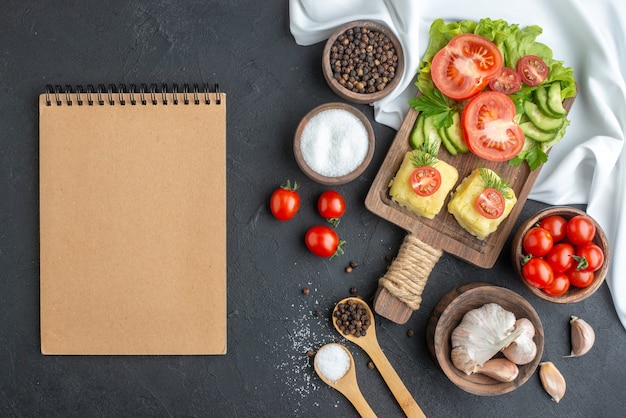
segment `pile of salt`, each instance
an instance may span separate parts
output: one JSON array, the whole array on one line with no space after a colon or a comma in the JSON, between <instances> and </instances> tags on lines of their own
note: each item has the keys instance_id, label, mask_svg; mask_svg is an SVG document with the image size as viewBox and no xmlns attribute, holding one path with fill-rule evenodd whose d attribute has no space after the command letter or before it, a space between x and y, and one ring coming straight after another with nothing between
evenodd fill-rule
<instances>
[{"instance_id":1,"label":"pile of salt","mask_svg":"<svg viewBox=\"0 0 626 418\"><path fill-rule=\"evenodd\" d=\"M363 123L354 115L348 111L341 109L327 109L313 116L304 128L301 137L301 151L305 162L311 169L320 174L329 177L337 177L346 175L353 171L365 160L369 147L367 130Z\"/></svg>"},{"instance_id":2,"label":"pile of salt","mask_svg":"<svg viewBox=\"0 0 626 418\"><path fill-rule=\"evenodd\" d=\"M332 344L327 344L318 350L315 358L315 362L318 370L325 378L331 381L336 381L343 377L346 374L350 367L350 357L341 345L330 343Z\"/></svg>"}]
</instances>

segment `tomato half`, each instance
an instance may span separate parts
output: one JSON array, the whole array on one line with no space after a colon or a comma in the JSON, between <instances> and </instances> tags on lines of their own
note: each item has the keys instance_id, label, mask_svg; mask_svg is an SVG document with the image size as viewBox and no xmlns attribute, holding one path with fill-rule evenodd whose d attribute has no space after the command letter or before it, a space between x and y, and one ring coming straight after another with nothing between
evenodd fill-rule
<instances>
[{"instance_id":1,"label":"tomato half","mask_svg":"<svg viewBox=\"0 0 626 418\"><path fill-rule=\"evenodd\" d=\"M318 200L318 211L321 216L329 220L338 220L344 214L346 209L346 205L345 201L343 197L339 192L332 190L325 190L320 196Z\"/></svg>"},{"instance_id":2,"label":"tomato half","mask_svg":"<svg viewBox=\"0 0 626 418\"><path fill-rule=\"evenodd\" d=\"M541 257L549 253L553 247L553 239L548 231L540 227L534 227L526 232L522 240L522 246L525 254L529 254L535 257Z\"/></svg>"},{"instance_id":3,"label":"tomato half","mask_svg":"<svg viewBox=\"0 0 626 418\"><path fill-rule=\"evenodd\" d=\"M554 277L551 283L547 286L542 289L545 293L551 296L559 296L565 294L569 290L570 286L570 282L568 276L562 272L557 272L559 273L554 273Z\"/></svg>"},{"instance_id":4,"label":"tomato half","mask_svg":"<svg viewBox=\"0 0 626 418\"><path fill-rule=\"evenodd\" d=\"M331 227L318 225L310 228L305 235L305 243L308 249L314 254L320 257L331 257L343 253L341 246L342 242L340 242L337 234Z\"/></svg>"},{"instance_id":5,"label":"tomato half","mask_svg":"<svg viewBox=\"0 0 626 418\"><path fill-rule=\"evenodd\" d=\"M528 55L523 57L518 61L517 70L523 82L530 86L536 86L540 84L544 81L548 74L549 69L545 63L541 58L534 55Z\"/></svg>"},{"instance_id":6,"label":"tomato half","mask_svg":"<svg viewBox=\"0 0 626 418\"><path fill-rule=\"evenodd\" d=\"M482 191L476 200L476 208L480 215L489 219L497 219L504 213L505 205L505 199L501 192L493 188L488 188Z\"/></svg>"},{"instance_id":7,"label":"tomato half","mask_svg":"<svg viewBox=\"0 0 626 418\"><path fill-rule=\"evenodd\" d=\"M595 235L596 229L594 222L588 217L584 215L577 215L568 220L566 231L567 237L570 242L575 245L581 245L591 241Z\"/></svg>"},{"instance_id":8,"label":"tomato half","mask_svg":"<svg viewBox=\"0 0 626 418\"><path fill-rule=\"evenodd\" d=\"M455 100L465 100L478 93L486 87L490 79L498 74L503 64L503 59L500 51L496 45L486 38L475 34L460 34L451 39L448 44L436 53L431 64L431 77L436 87L446 96Z\"/></svg>"},{"instance_id":9,"label":"tomato half","mask_svg":"<svg viewBox=\"0 0 626 418\"><path fill-rule=\"evenodd\" d=\"M554 278L554 274L549 264L544 259L532 257L522 268L522 276L530 285L540 289L542 289L550 285Z\"/></svg>"},{"instance_id":10,"label":"tomato half","mask_svg":"<svg viewBox=\"0 0 626 418\"><path fill-rule=\"evenodd\" d=\"M435 167L429 166L423 166L415 168L410 177L410 182L412 187L416 194L423 197L429 196L435 193L439 188L441 184L441 174Z\"/></svg>"},{"instance_id":11,"label":"tomato half","mask_svg":"<svg viewBox=\"0 0 626 418\"><path fill-rule=\"evenodd\" d=\"M501 72L489 81L489 86L491 90L498 91L508 95L516 92L520 89L521 85L521 78L518 72L510 68L506 67L502 67Z\"/></svg>"},{"instance_id":12,"label":"tomato half","mask_svg":"<svg viewBox=\"0 0 626 418\"><path fill-rule=\"evenodd\" d=\"M516 156L523 148L525 139L523 131L514 119L516 113L515 104L507 95L496 91L487 91L478 94L468 101L462 112L462 126L467 145L471 152L480 157L492 161L507 161Z\"/></svg>"},{"instance_id":13,"label":"tomato half","mask_svg":"<svg viewBox=\"0 0 626 418\"><path fill-rule=\"evenodd\" d=\"M298 186L296 182L293 186L291 186L289 180L287 183L274 191L270 199L270 209L273 215L279 220L283 221L288 220L294 217L298 210L300 205L300 197L297 191Z\"/></svg>"}]
</instances>

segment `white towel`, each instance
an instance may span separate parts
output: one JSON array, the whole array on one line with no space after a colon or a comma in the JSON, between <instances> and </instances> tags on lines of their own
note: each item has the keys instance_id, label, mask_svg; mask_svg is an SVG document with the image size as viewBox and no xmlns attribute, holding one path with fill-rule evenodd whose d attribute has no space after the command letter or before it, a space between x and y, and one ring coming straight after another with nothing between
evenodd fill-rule
<instances>
[{"instance_id":1,"label":"white towel","mask_svg":"<svg viewBox=\"0 0 626 418\"><path fill-rule=\"evenodd\" d=\"M524 26L537 25L544 29L538 40L553 49L555 59L563 61L565 66L572 67L579 86L579 92L569 116L571 122L564 140L553 148L528 198L551 204L587 204L587 212L598 221L607 234L612 252L611 264L607 280L619 318L626 329L626 278L620 272L626 268L626 218L622 213L626 206L626 151L624 147L626 123L626 4L621 0L602 0L591 2L584 0L527 0L523 2L506 2L495 0L478 0L467 2L448 0L311 0L289 0L290 28L296 42L302 46L324 41L340 25L353 20L366 19L382 22L397 35L405 52L405 72L398 87L390 95L374 104L374 116L378 122L398 130L408 109L407 100L416 94L415 75L428 43L428 31L433 20L439 18L449 21L486 18L501 19Z\"/></svg>"}]
</instances>

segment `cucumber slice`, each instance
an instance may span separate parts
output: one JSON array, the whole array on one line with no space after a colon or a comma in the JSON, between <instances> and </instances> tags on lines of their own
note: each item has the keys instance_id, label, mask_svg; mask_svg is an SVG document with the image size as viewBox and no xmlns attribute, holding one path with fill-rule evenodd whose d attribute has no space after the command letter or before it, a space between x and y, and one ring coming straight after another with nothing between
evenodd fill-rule
<instances>
[{"instance_id":1,"label":"cucumber slice","mask_svg":"<svg viewBox=\"0 0 626 418\"><path fill-rule=\"evenodd\" d=\"M535 90L534 95L535 102L539 108L545 115L556 118L562 116L551 111L548 105L548 92L544 86L542 85Z\"/></svg>"},{"instance_id":2,"label":"cucumber slice","mask_svg":"<svg viewBox=\"0 0 626 418\"><path fill-rule=\"evenodd\" d=\"M446 128L442 127L438 129L438 132L443 144L447 151L452 155L456 155L458 154L458 150L456 148L452 143L448 137L446 133Z\"/></svg>"},{"instance_id":3,"label":"cucumber slice","mask_svg":"<svg viewBox=\"0 0 626 418\"><path fill-rule=\"evenodd\" d=\"M551 147L557 144L564 137L566 130L570 123L571 122L567 119L566 118L561 128L557 131L552 140L545 142L540 143L539 145L543 151L547 153Z\"/></svg>"},{"instance_id":4,"label":"cucumber slice","mask_svg":"<svg viewBox=\"0 0 626 418\"><path fill-rule=\"evenodd\" d=\"M424 123L424 141L429 143L434 149L438 154L442 141L442 140L439 134L438 130L434 125L434 116L430 115L425 118Z\"/></svg>"},{"instance_id":5,"label":"cucumber slice","mask_svg":"<svg viewBox=\"0 0 626 418\"><path fill-rule=\"evenodd\" d=\"M409 139L410 144L413 149L417 149L423 144L424 140L424 122L425 116L420 113L417 118L410 136Z\"/></svg>"},{"instance_id":6,"label":"cucumber slice","mask_svg":"<svg viewBox=\"0 0 626 418\"><path fill-rule=\"evenodd\" d=\"M563 124L565 118L561 117L559 118L555 118L545 115L539 108L536 104L528 100L524 102L524 110L530 121L539 129L545 132L550 132L557 131Z\"/></svg>"},{"instance_id":7,"label":"cucumber slice","mask_svg":"<svg viewBox=\"0 0 626 418\"><path fill-rule=\"evenodd\" d=\"M460 153L465 153L470 152L468 148L465 141L461 125L460 116L459 112L455 112L452 117L453 118L453 122L449 127L445 129L445 133L447 137L451 143L456 149Z\"/></svg>"},{"instance_id":8,"label":"cucumber slice","mask_svg":"<svg viewBox=\"0 0 626 418\"><path fill-rule=\"evenodd\" d=\"M554 132L545 132L537 128L531 121L520 124L520 126L526 137L528 137L538 142L544 142L551 141L555 136L558 131Z\"/></svg>"},{"instance_id":9,"label":"cucumber slice","mask_svg":"<svg viewBox=\"0 0 626 418\"><path fill-rule=\"evenodd\" d=\"M563 106L561 92L561 87L560 82L556 81L551 84L547 92L547 105L550 111L555 114L561 116L565 115L566 111Z\"/></svg>"}]
</instances>

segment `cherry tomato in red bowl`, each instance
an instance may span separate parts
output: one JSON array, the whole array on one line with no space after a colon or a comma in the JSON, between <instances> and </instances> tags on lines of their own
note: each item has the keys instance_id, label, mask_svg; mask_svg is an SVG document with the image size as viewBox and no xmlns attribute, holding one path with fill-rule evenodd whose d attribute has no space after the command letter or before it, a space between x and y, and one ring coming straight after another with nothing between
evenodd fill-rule
<instances>
[{"instance_id":1,"label":"cherry tomato in red bowl","mask_svg":"<svg viewBox=\"0 0 626 418\"><path fill-rule=\"evenodd\" d=\"M597 291L605 281L611 256L607 238L603 230L597 222L585 212L577 208L565 206L554 206L540 211L523 221L513 236L511 250L512 261L519 278L528 290L536 296L550 302L562 304L576 303L588 298ZM537 228L545 229L552 236L553 244L551 250L544 256L533 256L524 247L524 240L531 234L536 233ZM565 232L567 228L574 229L577 225L580 229L580 235L584 237L583 241L589 237L589 225L593 226L594 233L590 241L578 245L570 241ZM532 270L524 265L535 259L531 262L544 267L548 265L552 271L552 281L547 284L546 271L533 269L534 276L529 278L524 276L525 270ZM568 258L573 259L572 263L568 263ZM539 264L536 260L543 260Z\"/></svg>"}]
</instances>

